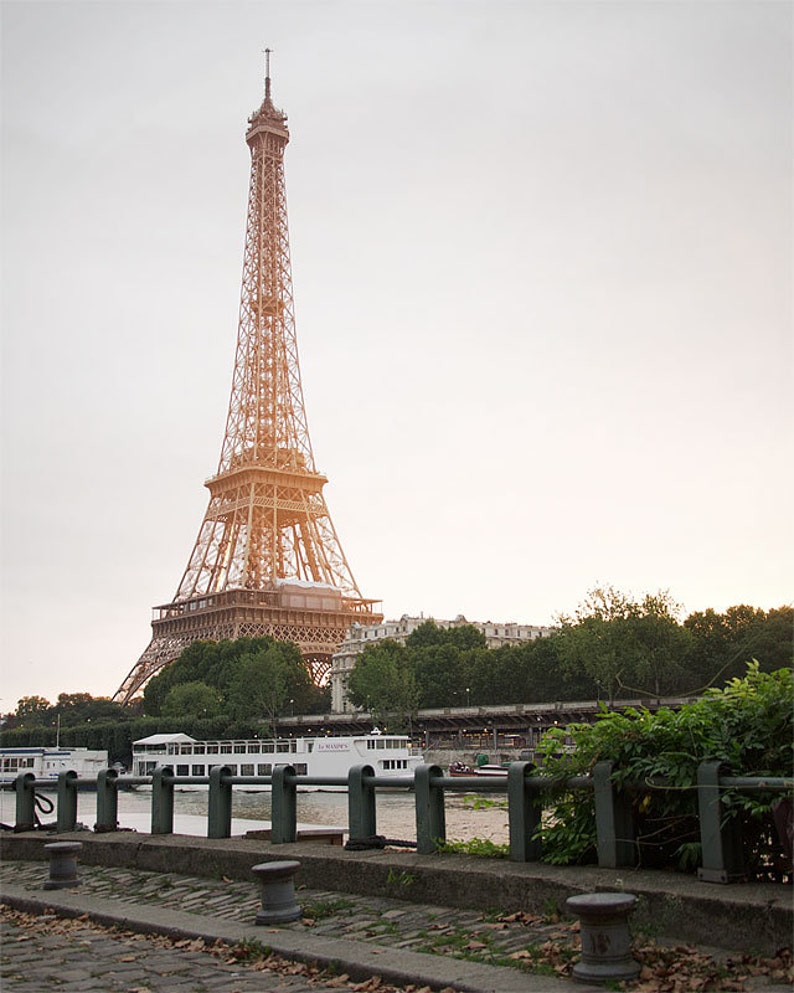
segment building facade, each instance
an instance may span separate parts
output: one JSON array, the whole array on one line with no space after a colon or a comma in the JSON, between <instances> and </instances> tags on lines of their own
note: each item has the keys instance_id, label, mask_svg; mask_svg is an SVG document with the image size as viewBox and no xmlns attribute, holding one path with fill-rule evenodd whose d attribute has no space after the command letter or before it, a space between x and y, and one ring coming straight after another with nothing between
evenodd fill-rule
<instances>
[{"instance_id":1,"label":"building facade","mask_svg":"<svg viewBox=\"0 0 794 993\"><path fill-rule=\"evenodd\" d=\"M385 620L377 624L366 626L354 622L345 640L332 658L329 680L331 688L331 713L353 713L357 709L347 699L347 684L349 675L355 665L356 657L368 645L384 639L391 639L402 644L415 629L431 619L438 627L446 629L468 625L475 628L485 636L487 648L492 649L507 645L518 644L551 634L554 628L508 622L504 623L488 621L484 622L469 621L460 614L453 620L443 620L421 615L417 617L403 615L397 620Z\"/></svg>"}]
</instances>

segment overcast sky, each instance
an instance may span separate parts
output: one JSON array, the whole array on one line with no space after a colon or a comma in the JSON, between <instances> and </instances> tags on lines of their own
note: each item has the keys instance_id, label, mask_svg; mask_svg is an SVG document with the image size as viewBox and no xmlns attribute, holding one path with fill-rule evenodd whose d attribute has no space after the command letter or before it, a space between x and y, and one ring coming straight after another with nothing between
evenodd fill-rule
<instances>
[{"instance_id":1,"label":"overcast sky","mask_svg":"<svg viewBox=\"0 0 794 993\"><path fill-rule=\"evenodd\" d=\"M235 349L249 163L244 126L263 96L263 48L272 47L273 98L290 116L286 168L298 340L310 433L333 521L363 596L382 598L384 613L544 624L575 607L598 582L636 594L668 588L685 612L746 602L767 609L792 600L792 4L787 2L506 2L502 0L2 3L2 447L3 711L24 695L113 694L150 640L150 607L172 599L196 538L221 445Z\"/></svg>"}]
</instances>

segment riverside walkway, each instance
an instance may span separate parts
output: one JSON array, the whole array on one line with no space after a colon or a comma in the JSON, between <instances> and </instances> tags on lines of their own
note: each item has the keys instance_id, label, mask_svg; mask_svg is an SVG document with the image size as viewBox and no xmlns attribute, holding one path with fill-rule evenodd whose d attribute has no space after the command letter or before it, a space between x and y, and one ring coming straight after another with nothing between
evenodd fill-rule
<instances>
[{"instance_id":1,"label":"riverside walkway","mask_svg":"<svg viewBox=\"0 0 794 993\"><path fill-rule=\"evenodd\" d=\"M44 892L42 886L49 872L42 847L52 836L3 835L3 860L0 866L0 899L4 906L2 990L12 993L49 989L135 993L215 993L304 993L345 989L369 991L436 990L548 993L594 989L566 978L578 954L576 921L561 919L558 909L570 893L619 887L639 894L642 910L632 928L643 969L639 990L747 990L755 993L791 990L784 977L788 961L774 954L791 932L790 887L714 886L667 874L621 872L623 879L599 869L564 870L471 859L384 851L349 853L335 847L306 844L272 846L240 839L218 841L173 836L165 839L133 834L105 835L77 832L67 837L83 842L77 889ZM297 858L301 863L297 895L304 917L293 923L267 927L253 925L260 899L249 867L265 859ZM669 974L680 976L678 986L662 984Z\"/></svg>"}]
</instances>

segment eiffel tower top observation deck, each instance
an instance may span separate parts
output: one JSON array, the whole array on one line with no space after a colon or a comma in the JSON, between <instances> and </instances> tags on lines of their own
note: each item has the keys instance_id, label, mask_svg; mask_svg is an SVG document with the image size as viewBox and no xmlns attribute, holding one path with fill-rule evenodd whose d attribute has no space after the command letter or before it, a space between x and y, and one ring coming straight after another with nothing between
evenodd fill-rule
<instances>
[{"instance_id":1,"label":"eiffel tower top observation deck","mask_svg":"<svg viewBox=\"0 0 794 993\"><path fill-rule=\"evenodd\" d=\"M383 620L374 608L378 601L362 598L338 539L321 490L328 479L315 468L302 391L295 327L283 158L289 138L286 115L272 103L268 50L264 101L249 119L246 141L252 154L237 345L227 421L217 472L206 483L211 496L197 539L173 602L154 608L152 640L115 695L115 699L126 704L149 679L195 641L267 635L297 643L316 683L325 680L332 656L353 621L368 625Z\"/></svg>"}]
</instances>

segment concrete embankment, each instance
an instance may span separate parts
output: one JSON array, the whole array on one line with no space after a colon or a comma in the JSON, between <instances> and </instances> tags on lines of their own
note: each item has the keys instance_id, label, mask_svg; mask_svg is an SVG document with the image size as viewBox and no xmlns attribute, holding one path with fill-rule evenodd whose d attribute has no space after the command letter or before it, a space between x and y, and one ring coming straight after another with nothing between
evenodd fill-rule
<instances>
[{"instance_id":1,"label":"concrete embankment","mask_svg":"<svg viewBox=\"0 0 794 993\"><path fill-rule=\"evenodd\" d=\"M437 904L458 908L546 913L553 907L562 908L568 895L603 890L624 890L640 897L634 922L654 934L678 941L712 945L738 952L772 955L781 947L790 946L794 919L791 888L772 884L709 884L681 874L625 869L574 868L447 855L421 855L405 851L379 850L349 853L340 847L309 842L274 846L264 841L239 838L216 840L175 835L154 836L129 832L101 834L77 832L58 835L58 840L79 840L84 844L79 859L85 864L251 881L251 866L266 860L299 859L303 883L311 888ZM32 861L46 859L44 847L53 837L33 832L1 836L2 859Z\"/></svg>"}]
</instances>

